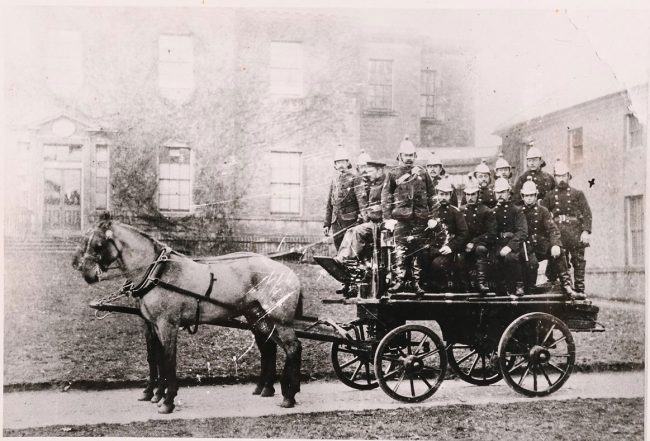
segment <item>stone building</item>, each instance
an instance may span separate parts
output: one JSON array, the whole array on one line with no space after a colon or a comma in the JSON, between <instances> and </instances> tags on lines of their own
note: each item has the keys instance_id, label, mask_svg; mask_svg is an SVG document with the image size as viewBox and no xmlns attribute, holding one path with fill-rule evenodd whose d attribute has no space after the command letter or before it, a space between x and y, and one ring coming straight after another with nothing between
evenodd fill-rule
<instances>
[{"instance_id":1,"label":"stone building","mask_svg":"<svg viewBox=\"0 0 650 441\"><path fill-rule=\"evenodd\" d=\"M571 185L585 192L593 214L592 245L586 250L588 290L609 297L644 299L644 212L646 183L648 84L600 97L566 108L500 128L494 133L502 137L504 156L519 170L524 170L527 145L531 140L544 152L547 164L546 171L552 172L553 164L557 157L568 163L573 177Z\"/></svg>"},{"instance_id":2,"label":"stone building","mask_svg":"<svg viewBox=\"0 0 650 441\"><path fill-rule=\"evenodd\" d=\"M133 221L153 216L167 221L156 225L198 235L302 236L311 239L320 234L329 179L333 173L331 156L338 143L347 147L354 160L363 148L375 157L392 159L400 140L407 133L421 147L454 147L474 144L474 52L416 36L396 36L385 30L366 29L357 16L302 10L244 10L220 8L112 8L35 6L15 8L6 35L7 47L5 61L5 86L7 110L7 187L6 234L76 235L83 231L101 211L108 209Z\"/></svg>"}]
</instances>

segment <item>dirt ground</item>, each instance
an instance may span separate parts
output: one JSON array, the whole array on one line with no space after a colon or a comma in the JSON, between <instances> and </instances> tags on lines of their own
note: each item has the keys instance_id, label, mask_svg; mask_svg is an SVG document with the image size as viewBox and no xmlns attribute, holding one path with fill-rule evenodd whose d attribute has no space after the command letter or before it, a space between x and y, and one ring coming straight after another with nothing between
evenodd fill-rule
<instances>
[{"instance_id":1,"label":"dirt ground","mask_svg":"<svg viewBox=\"0 0 650 441\"><path fill-rule=\"evenodd\" d=\"M459 439L489 441L501 441L531 439L538 441L578 440L643 440L643 398L602 400L582 399L563 401L532 401L524 403L476 405L456 405L432 408L411 407L392 410L347 411L248 418L220 418L142 422L122 425L56 426L39 429L5 430L3 436L69 436L156 437L257 438L397 439Z\"/></svg>"}]
</instances>

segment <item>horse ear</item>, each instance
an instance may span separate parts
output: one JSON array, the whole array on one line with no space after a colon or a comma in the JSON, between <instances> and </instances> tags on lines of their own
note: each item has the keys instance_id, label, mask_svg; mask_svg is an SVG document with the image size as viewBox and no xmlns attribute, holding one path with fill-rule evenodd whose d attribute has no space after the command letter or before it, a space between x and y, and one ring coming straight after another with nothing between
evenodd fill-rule
<instances>
[{"instance_id":1,"label":"horse ear","mask_svg":"<svg viewBox=\"0 0 650 441\"><path fill-rule=\"evenodd\" d=\"M112 220L111 215L109 211L105 211L100 215L99 220L102 221L108 221Z\"/></svg>"}]
</instances>

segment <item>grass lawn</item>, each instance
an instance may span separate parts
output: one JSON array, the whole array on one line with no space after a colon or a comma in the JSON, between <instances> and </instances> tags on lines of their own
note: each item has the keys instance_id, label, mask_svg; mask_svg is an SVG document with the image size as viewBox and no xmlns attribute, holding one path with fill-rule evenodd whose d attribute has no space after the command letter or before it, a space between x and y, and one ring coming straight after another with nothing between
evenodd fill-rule
<instances>
[{"instance_id":1,"label":"grass lawn","mask_svg":"<svg viewBox=\"0 0 650 441\"><path fill-rule=\"evenodd\" d=\"M140 318L124 314L115 314L98 321L87 304L117 290L121 282L117 281L88 286L72 268L67 254L34 255L22 253L6 256L4 272L4 385L39 383L72 383L141 380L147 376L146 356ZM257 349L246 352L253 343L252 335L246 331L202 325L195 336L180 332L178 356L178 376L185 379L211 378L232 381L248 381L257 375L259 364ZM598 334L574 333L577 349L576 363L579 369L641 368L644 358L644 315L642 311L603 307L598 320L606 326L607 332ZM355 308L351 306L321 304L321 299L334 297L339 284L316 266L289 263L303 281L306 315L330 317L339 322L348 321L355 317ZM302 374L314 378L333 377L330 357L330 344L304 340Z\"/></svg>"}]
</instances>

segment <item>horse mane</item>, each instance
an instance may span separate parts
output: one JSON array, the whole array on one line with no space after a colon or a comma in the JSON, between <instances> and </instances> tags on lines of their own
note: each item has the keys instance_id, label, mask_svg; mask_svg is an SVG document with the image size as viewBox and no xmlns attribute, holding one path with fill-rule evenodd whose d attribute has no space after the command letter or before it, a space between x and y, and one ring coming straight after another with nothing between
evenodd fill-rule
<instances>
[{"instance_id":1,"label":"horse mane","mask_svg":"<svg viewBox=\"0 0 650 441\"><path fill-rule=\"evenodd\" d=\"M141 235L153 243L155 250L161 250L165 248L171 248L166 244L151 236L149 233L145 232L138 228L131 225L127 224L117 221L112 222L117 224ZM174 251L175 254L183 255L184 254Z\"/></svg>"}]
</instances>

